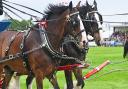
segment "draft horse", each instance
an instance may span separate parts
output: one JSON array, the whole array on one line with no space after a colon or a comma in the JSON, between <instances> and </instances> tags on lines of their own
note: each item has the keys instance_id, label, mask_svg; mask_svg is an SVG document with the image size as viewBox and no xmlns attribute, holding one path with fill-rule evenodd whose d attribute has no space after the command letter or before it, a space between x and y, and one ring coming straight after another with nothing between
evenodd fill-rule
<instances>
[{"instance_id":1,"label":"draft horse","mask_svg":"<svg viewBox=\"0 0 128 89\"><path fill-rule=\"evenodd\" d=\"M43 89L42 80L46 77L50 78L49 77L53 74L56 69L57 64L59 64L55 62L58 62L58 57L54 56L53 58L53 54L56 54L59 55L59 53L52 51L53 53L52 55L51 50L53 48L48 48L46 47L50 47L47 41L45 40L44 42L44 34L42 37L43 32L38 29L37 29L34 27L32 27L27 33L27 34L19 32L9 31L1 32L0 35L0 49L1 49L0 53L0 57L2 62L0 64L0 73L2 76L3 70L4 69L5 69L5 73L4 84L3 88L5 89L7 87L10 80L14 72L16 72L20 74L24 74L28 75L32 72L36 79L37 89ZM56 50L59 48L61 41L63 38L65 34L74 33L72 30L68 31L67 32L64 28L66 23L71 20L73 19L79 19L75 16L76 17L72 16L76 11L75 12L71 12L72 10L72 4L70 3L68 7L60 7L60 8L56 10L56 9L52 7L49 12L49 15L48 30L49 28L54 36L52 35L49 36L49 39L52 47ZM69 59L73 63L78 63L78 61ZM28 65L29 62L29 68L25 68L23 64ZM66 61L65 57L62 58ZM28 70L29 69L31 70L31 72ZM13 39L15 40L10 40ZM10 60L13 59L15 60ZM47 46L46 44L47 42ZM27 58L26 56L27 54ZM24 57L25 55L25 59ZM9 72L9 76L8 74Z\"/></svg>"},{"instance_id":2,"label":"draft horse","mask_svg":"<svg viewBox=\"0 0 128 89\"><path fill-rule=\"evenodd\" d=\"M86 29L85 30L87 34L89 34L92 35L95 38L95 41L97 43L98 46L100 44L99 24L97 23L97 21L99 21L100 20L102 25L102 16L97 12L97 5L96 2L94 1L94 5L93 6L90 6L87 1L85 6L83 6L78 9L81 9L81 11L82 13L80 13L82 19L84 19L83 21L83 23L85 23L84 25L84 27L86 27ZM74 44L74 42L71 42L71 43L65 43L65 46L63 46L67 48L68 51L65 50L66 52L65 52L67 55L69 55L69 56L74 56L75 55L75 57L78 57L79 59L83 59L82 55L80 54L80 50L78 50L77 46ZM82 79L82 72L80 72L80 70L77 71L78 73L75 74L78 81L78 84L77 84L78 86L82 84L82 88L84 86L84 83ZM69 81L68 81L69 83L67 83L68 85L67 85L69 89L71 88L71 89L73 89L71 88L74 85L70 83L70 80L72 81L72 79L69 79L69 78L71 78L71 77L69 77L69 78L68 77ZM97 18L95 17L96 16L95 13L99 14L97 16L99 16L99 20L97 20ZM85 19L86 16L88 17L86 18L87 20L92 20L96 22L90 22L90 21L87 21ZM68 73L68 76L72 76ZM84 11L86 11L86 13L83 13ZM68 50L70 48L71 50ZM86 54L86 51L84 52ZM90 13L91 11L92 13ZM87 25L88 23L89 25ZM86 29L88 29L87 31ZM80 75L78 76L78 74ZM94 20L97 20L97 21ZM90 18L90 17L92 17ZM88 32L88 31L90 31ZM64 49L66 49L64 48ZM82 14L82 15L81 14ZM85 17L84 17L85 16ZM82 17L83 17L83 18ZM96 19L95 18L96 18ZM85 21L84 20L85 20ZM86 22L86 23L85 22ZM69 42L69 41L68 41ZM80 57L81 57L81 58ZM67 76L66 76L67 77ZM71 85L71 86L70 86Z\"/></svg>"},{"instance_id":3,"label":"draft horse","mask_svg":"<svg viewBox=\"0 0 128 89\"><path fill-rule=\"evenodd\" d=\"M71 50L75 50L75 52L76 56L73 57L77 57L79 60L83 61L85 58L86 52L86 48L85 50L84 46L79 47L81 46L79 46L81 41L81 39L83 36L81 35L85 35L80 33L83 31L77 30L80 28L80 24L81 25L79 20L81 19L77 19L75 22L75 20L71 20L71 22L67 23L65 27L65 30L70 31L71 30L76 31L78 31L72 34L64 34L64 38L62 42L63 48L63 52L67 55L69 56L73 56L69 54L73 52ZM66 48L65 49L64 44L67 44L67 40L69 42L71 40L74 46L70 50ZM31 83L33 78L30 76L27 78L27 87L30 86L30 82ZM78 10L80 4L79 2L75 8L74 7L72 11ZM69 63L67 62L63 62L63 61L59 64L61 65L65 65ZM78 15L74 15L74 18L76 16L77 18ZM48 15L47 18L44 19L48 20ZM64 50L66 49L67 51L66 53ZM49 29L46 30L50 32L52 31L49 31ZM70 45L68 45L68 48L69 48ZM47 36L50 37L50 35ZM65 7L67 7L66 5ZM53 86L55 86L54 84ZM74 53L73 54L74 56Z\"/></svg>"},{"instance_id":4,"label":"draft horse","mask_svg":"<svg viewBox=\"0 0 128 89\"><path fill-rule=\"evenodd\" d=\"M101 45L100 42L101 41L100 32L101 26L103 21L102 16L98 11L97 8L97 4L95 0L93 3L93 5L89 5L87 1L86 0L86 4L78 8L80 15L81 18L85 29L84 29L86 33L86 35L91 35L94 39L97 45L99 46ZM74 57L79 57L80 55L79 56L79 52L76 48L76 47L73 42L69 42L68 40L68 43L64 44L65 49L64 47L64 49L66 54L71 56ZM77 84L76 87L78 87L83 88L84 86L84 82L82 78L82 69L77 69L73 70L73 71L77 80ZM73 89L72 73L72 71L70 71L66 70L65 73L66 80L67 84L67 89ZM85 46L88 41L88 39L85 39ZM85 50L85 55L87 54L87 50ZM89 47L84 47L87 48ZM72 50L67 50L70 49Z\"/></svg>"}]
</instances>

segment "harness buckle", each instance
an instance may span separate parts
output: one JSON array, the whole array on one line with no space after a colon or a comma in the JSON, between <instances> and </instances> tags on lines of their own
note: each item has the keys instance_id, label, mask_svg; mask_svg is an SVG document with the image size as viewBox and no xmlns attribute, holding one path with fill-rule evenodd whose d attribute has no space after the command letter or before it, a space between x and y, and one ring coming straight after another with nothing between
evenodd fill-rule
<instances>
[{"instance_id":1,"label":"harness buckle","mask_svg":"<svg viewBox=\"0 0 128 89\"><path fill-rule=\"evenodd\" d=\"M9 58L10 60L14 58L14 56L13 55L9 55Z\"/></svg>"},{"instance_id":2,"label":"harness buckle","mask_svg":"<svg viewBox=\"0 0 128 89\"><path fill-rule=\"evenodd\" d=\"M24 63L23 61L23 66L27 67L25 66L27 66L25 61Z\"/></svg>"},{"instance_id":3,"label":"harness buckle","mask_svg":"<svg viewBox=\"0 0 128 89\"><path fill-rule=\"evenodd\" d=\"M23 49L23 42L20 46L20 49Z\"/></svg>"}]
</instances>

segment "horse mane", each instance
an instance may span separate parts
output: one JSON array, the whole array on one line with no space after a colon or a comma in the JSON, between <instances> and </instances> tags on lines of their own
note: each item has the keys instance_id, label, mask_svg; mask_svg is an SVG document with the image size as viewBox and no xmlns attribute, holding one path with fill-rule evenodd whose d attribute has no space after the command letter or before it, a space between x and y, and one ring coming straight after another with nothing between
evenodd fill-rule
<instances>
[{"instance_id":1,"label":"horse mane","mask_svg":"<svg viewBox=\"0 0 128 89\"><path fill-rule=\"evenodd\" d=\"M68 6L61 5L57 5L49 4L48 8L44 11L44 15L45 14L41 20L43 20L47 19L47 21L50 17L50 16L54 15L58 15L62 14L66 9L67 11ZM39 28L38 24L36 24L33 26L31 27Z\"/></svg>"},{"instance_id":2,"label":"horse mane","mask_svg":"<svg viewBox=\"0 0 128 89\"><path fill-rule=\"evenodd\" d=\"M43 17L48 19L51 15L59 15L63 13L68 7L68 6L61 5L57 5L49 4L48 8L44 11L44 13L47 14Z\"/></svg>"}]
</instances>

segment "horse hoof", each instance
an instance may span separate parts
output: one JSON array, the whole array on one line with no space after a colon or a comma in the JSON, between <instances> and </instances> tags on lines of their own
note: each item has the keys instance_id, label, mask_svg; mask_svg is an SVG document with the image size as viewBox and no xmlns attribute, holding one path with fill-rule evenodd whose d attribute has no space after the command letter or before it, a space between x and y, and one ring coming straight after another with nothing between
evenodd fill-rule
<instances>
[{"instance_id":1,"label":"horse hoof","mask_svg":"<svg viewBox=\"0 0 128 89\"><path fill-rule=\"evenodd\" d=\"M73 85L75 85L73 89L82 89L82 85L78 86L77 85L77 81L73 81Z\"/></svg>"},{"instance_id":2,"label":"horse hoof","mask_svg":"<svg viewBox=\"0 0 128 89\"><path fill-rule=\"evenodd\" d=\"M74 88L72 89L83 89L81 87L83 86L74 86Z\"/></svg>"},{"instance_id":3,"label":"horse hoof","mask_svg":"<svg viewBox=\"0 0 128 89\"><path fill-rule=\"evenodd\" d=\"M73 81L73 85L75 85L73 89L82 89L82 85L78 86L77 85L77 81ZM64 86L64 89L67 89L66 83Z\"/></svg>"}]
</instances>

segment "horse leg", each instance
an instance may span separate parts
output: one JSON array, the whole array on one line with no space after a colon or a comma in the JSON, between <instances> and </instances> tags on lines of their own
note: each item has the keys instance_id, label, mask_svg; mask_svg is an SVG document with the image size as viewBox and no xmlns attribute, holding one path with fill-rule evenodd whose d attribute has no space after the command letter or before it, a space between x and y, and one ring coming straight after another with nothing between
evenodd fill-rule
<instances>
[{"instance_id":1,"label":"horse leg","mask_svg":"<svg viewBox=\"0 0 128 89\"><path fill-rule=\"evenodd\" d=\"M84 84L84 81L82 77L82 69L78 68L73 70L75 76L77 80L77 85L76 86L77 88L76 89L79 89L79 88L82 89L84 87L85 84ZM75 88L74 89L75 89Z\"/></svg>"},{"instance_id":2,"label":"horse leg","mask_svg":"<svg viewBox=\"0 0 128 89\"><path fill-rule=\"evenodd\" d=\"M54 89L60 89L55 75L51 75L53 76L47 77L51 83L53 85ZM32 89L32 85L31 87L32 84L31 84L34 77L33 75L28 75L27 80L26 78L26 83L27 89Z\"/></svg>"},{"instance_id":3,"label":"horse leg","mask_svg":"<svg viewBox=\"0 0 128 89\"><path fill-rule=\"evenodd\" d=\"M31 74L30 76L29 74L26 80L26 83L27 89L32 89L32 84L34 76L34 75Z\"/></svg>"},{"instance_id":4,"label":"horse leg","mask_svg":"<svg viewBox=\"0 0 128 89\"><path fill-rule=\"evenodd\" d=\"M40 73L36 72L35 77L36 81L37 89L43 89L43 82L42 82L44 78L43 74L42 74L39 72ZM41 75L41 76L40 77L40 75Z\"/></svg>"},{"instance_id":5,"label":"horse leg","mask_svg":"<svg viewBox=\"0 0 128 89\"><path fill-rule=\"evenodd\" d=\"M54 89L60 89L58 84L56 76L53 74L52 76L48 77L47 77L51 83L53 85Z\"/></svg>"},{"instance_id":6,"label":"horse leg","mask_svg":"<svg viewBox=\"0 0 128 89\"><path fill-rule=\"evenodd\" d=\"M5 75L5 77L2 85L2 89L7 89L10 81L14 73L14 71L13 71L7 66L6 65L4 69Z\"/></svg>"},{"instance_id":7,"label":"horse leg","mask_svg":"<svg viewBox=\"0 0 128 89\"><path fill-rule=\"evenodd\" d=\"M67 85L67 89L73 89L73 82L72 75L72 71L65 70L64 73L65 71L65 76Z\"/></svg>"},{"instance_id":8,"label":"horse leg","mask_svg":"<svg viewBox=\"0 0 128 89\"><path fill-rule=\"evenodd\" d=\"M13 76L12 80L11 78L11 83L9 85L9 89L20 89L20 76Z\"/></svg>"}]
</instances>

